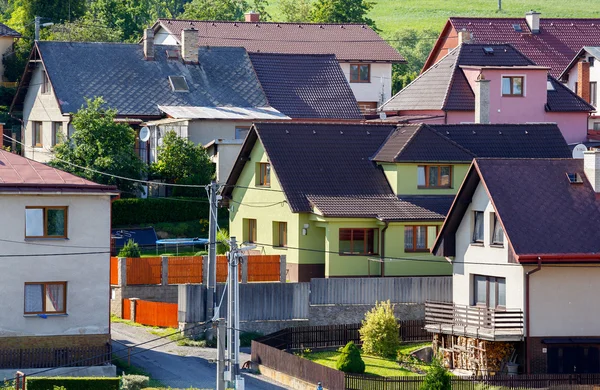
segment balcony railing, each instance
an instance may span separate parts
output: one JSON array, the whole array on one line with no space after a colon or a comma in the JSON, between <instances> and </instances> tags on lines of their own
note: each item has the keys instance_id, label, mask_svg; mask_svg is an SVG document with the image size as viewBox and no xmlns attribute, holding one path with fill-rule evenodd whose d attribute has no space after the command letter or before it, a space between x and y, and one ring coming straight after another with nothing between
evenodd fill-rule
<instances>
[{"instance_id":1,"label":"balcony railing","mask_svg":"<svg viewBox=\"0 0 600 390\"><path fill-rule=\"evenodd\" d=\"M523 339L523 313L521 310L509 309L491 309L484 307L478 307L461 305L445 302L440 302L426 301L425 314L426 329L433 332L466 336L489 340L517 341Z\"/></svg>"}]
</instances>

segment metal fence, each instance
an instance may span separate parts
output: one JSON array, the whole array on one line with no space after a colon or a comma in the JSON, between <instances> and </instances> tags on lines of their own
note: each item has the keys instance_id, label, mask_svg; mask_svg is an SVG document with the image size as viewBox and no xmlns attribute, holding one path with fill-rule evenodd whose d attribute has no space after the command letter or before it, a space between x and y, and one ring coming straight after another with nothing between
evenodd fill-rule
<instances>
[{"instance_id":1,"label":"metal fence","mask_svg":"<svg viewBox=\"0 0 600 390\"><path fill-rule=\"evenodd\" d=\"M0 349L0 368L5 369L46 368L65 366L87 366L102 365L111 361L111 349L109 344L101 346L89 346L58 348L38 348L16 349Z\"/></svg>"}]
</instances>

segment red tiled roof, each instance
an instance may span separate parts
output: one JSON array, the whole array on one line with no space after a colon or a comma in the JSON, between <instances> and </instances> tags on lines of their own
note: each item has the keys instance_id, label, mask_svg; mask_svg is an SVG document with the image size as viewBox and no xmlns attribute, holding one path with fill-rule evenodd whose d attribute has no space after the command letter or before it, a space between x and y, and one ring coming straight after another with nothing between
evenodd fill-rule
<instances>
[{"instance_id":1,"label":"red tiled roof","mask_svg":"<svg viewBox=\"0 0 600 390\"><path fill-rule=\"evenodd\" d=\"M370 27L360 24L331 24L248 22L208 21L165 19L159 19L153 28L160 26L172 33L179 42L182 30L192 28L198 30L199 46L226 46L243 47L250 52L294 54L335 54L338 60L345 61L364 61L405 62L404 58L375 32Z\"/></svg>"},{"instance_id":2,"label":"red tiled roof","mask_svg":"<svg viewBox=\"0 0 600 390\"><path fill-rule=\"evenodd\" d=\"M112 186L101 185L84 179L69 173L53 168L46 165L0 149L0 191L17 188L23 191L31 190L29 191L45 190L49 189L82 192L117 192L116 187Z\"/></svg>"},{"instance_id":3,"label":"red tiled roof","mask_svg":"<svg viewBox=\"0 0 600 390\"><path fill-rule=\"evenodd\" d=\"M539 66L549 66L551 75L557 78L583 46L595 46L600 45L600 19L578 19L544 18L540 15L540 31L536 34L531 33L527 24L525 18L481 18L453 17L448 20L456 31L465 29L473 34L474 43L510 43ZM513 26L518 24L521 28L522 32L515 31Z\"/></svg>"}]
</instances>

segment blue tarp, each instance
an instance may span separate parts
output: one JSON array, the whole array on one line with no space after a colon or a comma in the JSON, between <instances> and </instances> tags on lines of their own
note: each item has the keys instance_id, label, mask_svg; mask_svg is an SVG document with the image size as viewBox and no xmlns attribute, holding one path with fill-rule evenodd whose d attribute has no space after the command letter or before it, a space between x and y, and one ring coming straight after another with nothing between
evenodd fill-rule
<instances>
[{"instance_id":1,"label":"blue tarp","mask_svg":"<svg viewBox=\"0 0 600 390\"><path fill-rule=\"evenodd\" d=\"M129 239L133 239L139 246L155 246L157 240L157 236L155 231L153 227L147 227L145 228L137 228L115 229L110 230L113 238L114 238L114 244L116 248L122 248Z\"/></svg>"}]
</instances>

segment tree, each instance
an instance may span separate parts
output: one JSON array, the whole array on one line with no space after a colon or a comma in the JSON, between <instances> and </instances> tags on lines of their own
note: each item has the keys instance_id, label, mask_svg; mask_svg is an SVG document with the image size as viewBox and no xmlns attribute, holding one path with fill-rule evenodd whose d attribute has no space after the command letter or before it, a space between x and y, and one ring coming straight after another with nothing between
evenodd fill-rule
<instances>
[{"instance_id":1,"label":"tree","mask_svg":"<svg viewBox=\"0 0 600 390\"><path fill-rule=\"evenodd\" d=\"M67 22L60 24L55 24L47 30L47 33L43 34L44 38L48 40L59 41L92 42L121 42L123 34L121 30L117 27L110 28L95 24L95 22L86 15L80 20L73 22Z\"/></svg>"},{"instance_id":2,"label":"tree","mask_svg":"<svg viewBox=\"0 0 600 390\"><path fill-rule=\"evenodd\" d=\"M129 239L121 249L118 254L118 257L136 258L140 258L141 256L141 251L138 244L133 239Z\"/></svg>"},{"instance_id":3,"label":"tree","mask_svg":"<svg viewBox=\"0 0 600 390\"><path fill-rule=\"evenodd\" d=\"M434 359L428 371L420 388L420 390L452 390L451 375L445 370L437 359Z\"/></svg>"},{"instance_id":4,"label":"tree","mask_svg":"<svg viewBox=\"0 0 600 390\"><path fill-rule=\"evenodd\" d=\"M104 101L100 96L93 99L86 99L86 106L82 106L73 116L72 123L74 130L72 137L67 141L60 143L54 147L55 157L50 161L50 165L95 182L103 184L116 185L124 194L136 195L140 189L140 185L136 182L115 177L116 176L134 179L141 179L145 172L145 166L135 153L134 149L135 141L135 132L128 124L115 122L116 110L104 107Z\"/></svg>"},{"instance_id":5,"label":"tree","mask_svg":"<svg viewBox=\"0 0 600 390\"><path fill-rule=\"evenodd\" d=\"M428 29L423 30L407 29L403 29L396 32L392 37L390 42L403 56L407 62L406 64L393 64L392 89L394 94L403 88L418 76L434 44L437 34L436 30Z\"/></svg>"},{"instance_id":6,"label":"tree","mask_svg":"<svg viewBox=\"0 0 600 390\"><path fill-rule=\"evenodd\" d=\"M366 313L361 327L359 331L361 340L363 343L362 349L365 354L386 357L395 357L400 344L399 335L399 326L394 315L393 308L389 300L385 302L378 302L373 309Z\"/></svg>"},{"instance_id":7,"label":"tree","mask_svg":"<svg viewBox=\"0 0 600 390\"><path fill-rule=\"evenodd\" d=\"M352 341L350 341L341 349L340 354L336 362L336 368L341 371L349 373L356 373L360 374L364 373L365 369L365 364L361 356L360 351Z\"/></svg>"},{"instance_id":8,"label":"tree","mask_svg":"<svg viewBox=\"0 0 600 390\"><path fill-rule=\"evenodd\" d=\"M312 6L313 8L312 0L280 0L279 5L281 13L285 22L308 22L311 20Z\"/></svg>"},{"instance_id":9,"label":"tree","mask_svg":"<svg viewBox=\"0 0 600 390\"><path fill-rule=\"evenodd\" d=\"M253 0L251 4L246 0L194 0L184 5L184 11L180 18L187 19L210 20L240 21L244 20L244 13L252 10L261 14L261 20L268 20L270 17L266 10L268 4L268 0Z\"/></svg>"},{"instance_id":10,"label":"tree","mask_svg":"<svg viewBox=\"0 0 600 390\"><path fill-rule=\"evenodd\" d=\"M314 5L312 16L312 21L316 23L362 23L367 25L376 30L377 29L374 21L366 16L371 9L376 4L367 0L318 0Z\"/></svg>"},{"instance_id":11,"label":"tree","mask_svg":"<svg viewBox=\"0 0 600 390\"><path fill-rule=\"evenodd\" d=\"M157 162L153 164L151 169L154 174L169 183L203 185L208 184L214 176L214 166L205 150L201 145L197 145L187 139L180 137L173 131L168 131L163 139L162 145L158 147L158 153ZM203 196L205 193L204 189L195 188L184 192L184 188L177 188L176 195L195 196Z\"/></svg>"}]
</instances>

